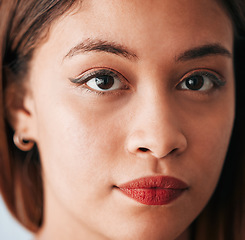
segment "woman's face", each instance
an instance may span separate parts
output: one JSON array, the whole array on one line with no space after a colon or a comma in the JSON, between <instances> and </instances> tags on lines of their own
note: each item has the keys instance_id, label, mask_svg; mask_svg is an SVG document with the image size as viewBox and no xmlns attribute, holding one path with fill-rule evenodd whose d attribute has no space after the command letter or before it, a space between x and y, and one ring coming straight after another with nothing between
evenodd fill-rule
<instances>
[{"instance_id":1,"label":"woman's face","mask_svg":"<svg viewBox=\"0 0 245 240\"><path fill-rule=\"evenodd\" d=\"M84 0L80 9L60 18L51 28L48 40L37 49L30 66L29 83L30 94L26 98L26 103L29 113L29 135L37 142L42 162L45 197L45 207L43 231L40 236L56 236L56 239L73 239L108 239L173 240L183 232L202 210L212 194L217 183L225 157L233 124L234 112L233 39L232 24L220 5L211 0L142 1L138 0L115 1L103 0Z\"/></svg>"}]
</instances>

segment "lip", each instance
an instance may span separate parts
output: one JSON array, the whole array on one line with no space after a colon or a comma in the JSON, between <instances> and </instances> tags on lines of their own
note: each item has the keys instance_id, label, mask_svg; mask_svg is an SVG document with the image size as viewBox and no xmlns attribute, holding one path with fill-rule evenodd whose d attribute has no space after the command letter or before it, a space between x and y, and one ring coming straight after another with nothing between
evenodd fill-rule
<instances>
[{"instance_id":1,"label":"lip","mask_svg":"<svg viewBox=\"0 0 245 240\"><path fill-rule=\"evenodd\" d=\"M136 201L146 205L166 205L170 203L178 198L182 195L184 191L188 189L188 185L184 182L176 178L168 176L154 176L150 177L146 177L137 179L117 186L118 189L127 196L135 200Z\"/></svg>"}]
</instances>

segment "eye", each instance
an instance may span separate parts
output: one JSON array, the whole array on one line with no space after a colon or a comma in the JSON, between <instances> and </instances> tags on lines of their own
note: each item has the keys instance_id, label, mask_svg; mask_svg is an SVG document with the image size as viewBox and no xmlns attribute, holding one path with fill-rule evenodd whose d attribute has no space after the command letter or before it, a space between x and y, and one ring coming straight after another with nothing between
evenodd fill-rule
<instances>
[{"instance_id":1,"label":"eye","mask_svg":"<svg viewBox=\"0 0 245 240\"><path fill-rule=\"evenodd\" d=\"M226 83L215 75L209 72L193 72L195 73L191 73L188 77L186 77L178 84L177 88L183 90L200 91L204 91L202 92L208 91L215 87L223 86Z\"/></svg>"},{"instance_id":2,"label":"eye","mask_svg":"<svg viewBox=\"0 0 245 240\"><path fill-rule=\"evenodd\" d=\"M91 71L76 79L69 79L74 83L76 83L83 84L91 89L100 92L107 92L115 90L125 89L129 89L128 88L124 82L122 75L109 69L98 69L100 70Z\"/></svg>"},{"instance_id":3,"label":"eye","mask_svg":"<svg viewBox=\"0 0 245 240\"><path fill-rule=\"evenodd\" d=\"M106 74L100 75L95 76L88 81L87 81L86 85L90 87L92 89L99 91L110 91L118 89L123 86L122 82L120 80L117 76L113 76L115 75L111 73L110 74Z\"/></svg>"}]
</instances>

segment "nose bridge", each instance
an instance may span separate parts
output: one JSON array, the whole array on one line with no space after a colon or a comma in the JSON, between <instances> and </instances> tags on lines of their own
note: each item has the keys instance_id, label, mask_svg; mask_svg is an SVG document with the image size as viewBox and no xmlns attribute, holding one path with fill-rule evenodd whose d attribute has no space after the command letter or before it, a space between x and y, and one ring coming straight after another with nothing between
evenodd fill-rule
<instances>
[{"instance_id":1,"label":"nose bridge","mask_svg":"<svg viewBox=\"0 0 245 240\"><path fill-rule=\"evenodd\" d=\"M159 159L167 155L174 150L180 151L185 149L187 143L185 137L181 131L180 121L177 110L177 106L173 97L170 92L162 90L158 87L149 88L140 95L138 97L138 102L134 117L132 131L128 144L130 151L136 153L141 152L149 153L149 152Z\"/></svg>"},{"instance_id":2,"label":"nose bridge","mask_svg":"<svg viewBox=\"0 0 245 240\"><path fill-rule=\"evenodd\" d=\"M143 126L145 125L144 130L148 129L150 134L160 139L167 137L167 132L176 129L176 132L178 128L177 119L177 115L178 115L175 111L175 107L174 100L170 94L164 91L157 89L155 90L149 91L149 93L142 98L142 104L143 110L141 111L142 115L142 119L144 119Z\"/></svg>"}]
</instances>

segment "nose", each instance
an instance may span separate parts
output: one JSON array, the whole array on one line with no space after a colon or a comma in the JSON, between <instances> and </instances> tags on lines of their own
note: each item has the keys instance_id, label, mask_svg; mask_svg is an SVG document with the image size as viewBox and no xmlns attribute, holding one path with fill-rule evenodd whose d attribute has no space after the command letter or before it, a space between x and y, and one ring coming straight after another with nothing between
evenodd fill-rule
<instances>
[{"instance_id":1,"label":"nose","mask_svg":"<svg viewBox=\"0 0 245 240\"><path fill-rule=\"evenodd\" d=\"M138 99L135 105L139 106L134 110L134 113L131 117L131 128L127 140L127 150L131 153L135 155L142 156L146 156L149 154L159 159L163 158L173 153L178 154L182 153L187 147L187 140L185 135L181 127L182 126L179 112L178 105L174 100L172 102L166 95L162 94L157 95L153 93L154 94L150 94L142 96L141 100Z\"/></svg>"}]
</instances>

